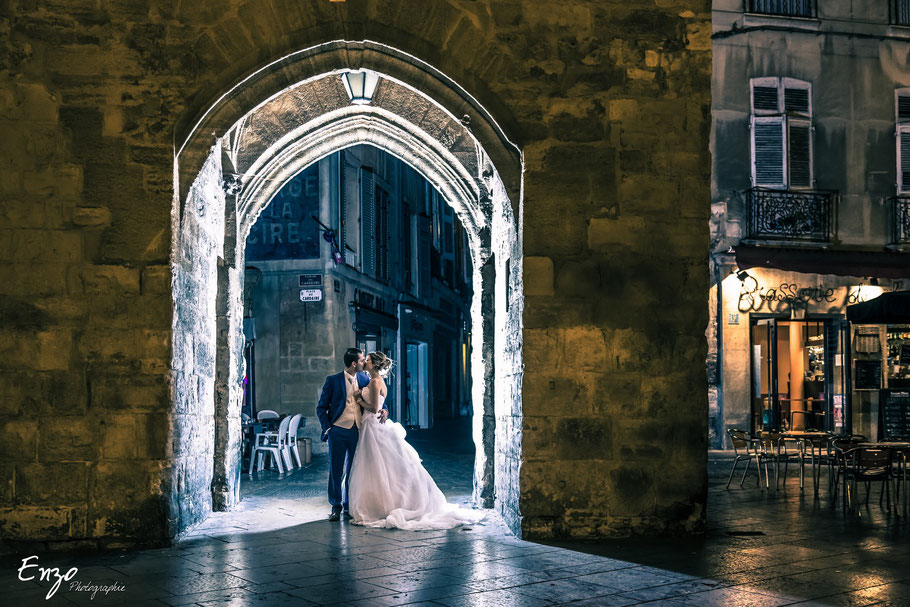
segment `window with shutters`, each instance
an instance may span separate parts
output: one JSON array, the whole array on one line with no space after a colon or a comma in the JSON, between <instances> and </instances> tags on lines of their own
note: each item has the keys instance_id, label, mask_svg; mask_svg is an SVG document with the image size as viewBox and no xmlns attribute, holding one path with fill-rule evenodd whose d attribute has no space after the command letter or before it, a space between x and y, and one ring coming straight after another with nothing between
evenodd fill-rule
<instances>
[{"instance_id":1,"label":"window with shutters","mask_svg":"<svg viewBox=\"0 0 910 607\"><path fill-rule=\"evenodd\" d=\"M752 109L751 128L752 186L782 189L811 189L813 185L813 165L811 85L807 82L788 78L756 78L751 80L751 101Z\"/></svg>"},{"instance_id":2,"label":"window with shutters","mask_svg":"<svg viewBox=\"0 0 910 607\"><path fill-rule=\"evenodd\" d=\"M814 0L747 0L748 12L759 14L775 15L791 17L810 18L814 17L815 13L815 4Z\"/></svg>"},{"instance_id":3,"label":"window with shutters","mask_svg":"<svg viewBox=\"0 0 910 607\"><path fill-rule=\"evenodd\" d=\"M376 276L376 224L375 201L375 183L373 171L367 168L360 168L361 234L361 271L370 276Z\"/></svg>"},{"instance_id":4,"label":"window with shutters","mask_svg":"<svg viewBox=\"0 0 910 607\"><path fill-rule=\"evenodd\" d=\"M895 99L897 162L896 176L898 194L910 194L910 87L895 90Z\"/></svg>"}]
</instances>

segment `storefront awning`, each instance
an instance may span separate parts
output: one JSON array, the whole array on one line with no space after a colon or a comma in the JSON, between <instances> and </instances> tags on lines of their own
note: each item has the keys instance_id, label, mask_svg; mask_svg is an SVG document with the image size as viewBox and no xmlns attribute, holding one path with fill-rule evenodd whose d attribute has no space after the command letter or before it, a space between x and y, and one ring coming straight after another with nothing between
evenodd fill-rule
<instances>
[{"instance_id":1,"label":"storefront awning","mask_svg":"<svg viewBox=\"0 0 910 607\"><path fill-rule=\"evenodd\" d=\"M886 251L853 251L813 249L789 247L763 247L739 244L735 248L735 259L739 268L745 270L752 268L771 268L788 271L845 276L887 278L891 279L910 278L910 254Z\"/></svg>"},{"instance_id":2,"label":"storefront awning","mask_svg":"<svg viewBox=\"0 0 910 607\"><path fill-rule=\"evenodd\" d=\"M910 291L884 293L876 298L865 302L847 306L847 318L850 322L862 324L893 324L910 323Z\"/></svg>"}]
</instances>

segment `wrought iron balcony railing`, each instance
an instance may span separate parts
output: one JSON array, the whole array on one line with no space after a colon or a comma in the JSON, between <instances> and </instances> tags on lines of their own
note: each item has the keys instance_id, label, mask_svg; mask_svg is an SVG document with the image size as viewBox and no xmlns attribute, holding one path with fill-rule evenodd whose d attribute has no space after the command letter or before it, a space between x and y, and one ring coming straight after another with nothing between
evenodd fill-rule
<instances>
[{"instance_id":1,"label":"wrought iron balcony railing","mask_svg":"<svg viewBox=\"0 0 910 607\"><path fill-rule=\"evenodd\" d=\"M747 191L747 208L749 235L751 239L811 242L827 243L831 241L834 210L837 198L837 192L827 191L786 191L755 188Z\"/></svg>"},{"instance_id":2,"label":"wrought iron balcony railing","mask_svg":"<svg viewBox=\"0 0 910 607\"><path fill-rule=\"evenodd\" d=\"M766 14L792 17L811 18L815 16L814 6L815 4L814 0L748 0L749 12L759 14Z\"/></svg>"},{"instance_id":3,"label":"wrought iron balcony railing","mask_svg":"<svg viewBox=\"0 0 910 607\"><path fill-rule=\"evenodd\" d=\"M905 245L910 244L910 197L895 197L890 199L892 205L891 216L892 235L891 242L892 245Z\"/></svg>"}]
</instances>

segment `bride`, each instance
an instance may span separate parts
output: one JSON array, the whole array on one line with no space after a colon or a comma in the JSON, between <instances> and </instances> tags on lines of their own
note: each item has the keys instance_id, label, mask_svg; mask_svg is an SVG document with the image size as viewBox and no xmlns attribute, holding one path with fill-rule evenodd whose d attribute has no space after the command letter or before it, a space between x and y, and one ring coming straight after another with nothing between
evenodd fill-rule
<instances>
[{"instance_id":1,"label":"bride","mask_svg":"<svg viewBox=\"0 0 910 607\"><path fill-rule=\"evenodd\" d=\"M397 528L411 530L447 529L462 524L475 522L483 518L483 513L447 503L445 497L424 467L416 451L404 440L406 432L400 424L390 421L381 424L377 415L388 393L384 378L394 362L378 350L367 355L363 368L371 377L371 382L354 396L365 411L361 418L359 439L351 469L349 508L353 523L373 527Z\"/></svg>"}]
</instances>

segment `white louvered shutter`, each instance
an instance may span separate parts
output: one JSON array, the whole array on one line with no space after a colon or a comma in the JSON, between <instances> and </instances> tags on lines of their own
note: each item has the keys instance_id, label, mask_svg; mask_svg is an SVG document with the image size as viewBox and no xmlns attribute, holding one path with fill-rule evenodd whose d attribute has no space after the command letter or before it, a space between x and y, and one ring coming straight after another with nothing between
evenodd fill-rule
<instances>
[{"instance_id":1,"label":"white louvered shutter","mask_svg":"<svg viewBox=\"0 0 910 607\"><path fill-rule=\"evenodd\" d=\"M766 117L754 116L752 122L752 155L753 159L752 168L752 177L753 185L763 187L785 187L785 138L783 117Z\"/></svg>"},{"instance_id":2,"label":"white louvered shutter","mask_svg":"<svg viewBox=\"0 0 910 607\"><path fill-rule=\"evenodd\" d=\"M362 168L360 172L361 207L361 234L362 272L370 276L375 276L376 270L376 244L375 209L374 178L372 170Z\"/></svg>"},{"instance_id":3,"label":"white louvered shutter","mask_svg":"<svg viewBox=\"0 0 910 607\"><path fill-rule=\"evenodd\" d=\"M776 114L780 112L779 103L779 90L776 77L775 79L754 79L752 85L752 97L753 113L758 115L765 114Z\"/></svg>"},{"instance_id":4,"label":"white louvered shutter","mask_svg":"<svg viewBox=\"0 0 910 607\"><path fill-rule=\"evenodd\" d=\"M898 148L897 152L898 172L898 192L902 194L910 193L910 124L898 125Z\"/></svg>"},{"instance_id":5,"label":"white louvered shutter","mask_svg":"<svg viewBox=\"0 0 910 607\"><path fill-rule=\"evenodd\" d=\"M896 132L897 148L896 152L897 168L897 194L910 194L910 89L900 89L895 92Z\"/></svg>"},{"instance_id":6,"label":"white louvered shutter","mask_svg":"<svg viewBox=\"0 0 910 607\"><path fill-rule=\"evenodd\" d=\"M811 188L813 184L812 165L812 126L809 120L789 118L788 123L789 171L789 187L797 189Z\"/></svg>"},{"instance_id":7,"label":"white louvered shutter","mask_svg":"<svg viewBox=\"0 0 910 607\"><path fill-rule=\"evenodd\" d=\"M790 115L795 114L803 115L807 117L811 115L811 108L810 89L807 83L803 83L798 81L792 81L788 79L784 79L784 112Z\"/></svg>"}]
</instances>

